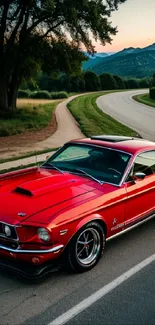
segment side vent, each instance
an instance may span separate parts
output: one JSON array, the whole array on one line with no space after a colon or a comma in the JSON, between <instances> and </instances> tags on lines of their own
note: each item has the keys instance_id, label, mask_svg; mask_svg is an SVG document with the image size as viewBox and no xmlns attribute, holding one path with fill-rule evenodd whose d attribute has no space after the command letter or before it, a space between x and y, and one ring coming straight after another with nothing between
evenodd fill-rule
<instances>
[{"instance_id":1,"label":"side vent","mask_svg":"<svg viewBox=\"0 0 155 325\"><path fill-rule=\"evenodd\" d=\"M28 196L33 196L33 193L30 191L26 189L19 187L18 186L15 190L16 193L18 193Z\"/></svg>"}]
</instances>

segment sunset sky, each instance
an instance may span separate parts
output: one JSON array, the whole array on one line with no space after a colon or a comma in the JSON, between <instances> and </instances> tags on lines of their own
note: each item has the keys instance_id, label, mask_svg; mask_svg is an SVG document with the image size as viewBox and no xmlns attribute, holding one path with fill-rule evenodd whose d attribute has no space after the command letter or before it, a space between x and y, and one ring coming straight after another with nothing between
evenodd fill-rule
<instances>
[{"instance_id":1,"label":"sunset sky","mask_svg":"<svg viewBox=\"0 0 155 325\"><path fill-rule=\"evenodd\" d=\"M113 26L117 26L118 32L116 36L113 36L113 40L112 45L107 44L105 47L101 46L99 41L96 46L97 52L113 52L118 51L124 48L131 47L144 47L149 45L155 42L155 0L127 0L125 3L120 5L118 11L114 11L110 19Z\"/></svg>"}]
</instances>

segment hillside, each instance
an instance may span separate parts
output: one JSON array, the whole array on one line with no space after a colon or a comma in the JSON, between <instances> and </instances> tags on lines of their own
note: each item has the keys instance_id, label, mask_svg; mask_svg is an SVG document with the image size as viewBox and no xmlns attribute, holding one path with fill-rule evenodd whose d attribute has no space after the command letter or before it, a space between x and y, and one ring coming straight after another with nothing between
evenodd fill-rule
<instances>
[{"instance_id":1,"label":"hillside","mask_svg":"<svg viewBox=\"0 0 155 325\"><path fill-rule=\"evenodd\" d=\"M149 46L142 49L138 48L132 48L125 49L119 52L112 55L107 55L103 57L97 57L94 59L89 58L89 60L84 64L88 63L82 68L85 70L90 70L98 74L106 72L113 74L119 75L123 77L131 77L142 78L147 76L151 76L155 69L155 43Z\"/></svg>"},{"instance_id":2,"label":"hillside","mask_svg":"<svg viewBox=\"0 0 155 325\"><path fill-rule=\"evenodd\" d=\"M92 69L93 66L98 64L102 63L102 59L109 56L107 53L95 53L94 56L88 55L90 54L85 53L86 56L88 56L88 60L83 63L83 70L87 70Z\"/></svg>"}]
</instances>

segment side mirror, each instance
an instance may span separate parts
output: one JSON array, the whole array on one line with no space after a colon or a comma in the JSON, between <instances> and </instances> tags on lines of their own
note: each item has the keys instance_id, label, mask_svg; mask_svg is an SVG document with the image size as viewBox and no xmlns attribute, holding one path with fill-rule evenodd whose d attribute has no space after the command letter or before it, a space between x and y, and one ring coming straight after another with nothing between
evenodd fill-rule
<instances>
[{"instance_id":1,"label":"side mirror","mask_svg":"<svg viewBox=\"0 0 155 325\"><path fill-rule=\"evenodd\" d=\"M46 161L49 157L50 156L46 156Z\"/></svg>"},{"instance_id":2,"label":"side mirror","mask_svg":"<svg viewBox=\"0 0 155 325\"><path fill-rule=\"evenodd\" d=\"M146 174L141 172L138 172L133 175L133 179L134 181L138 181L143 180L146 176Z\"/></svg>"}]
</instances>

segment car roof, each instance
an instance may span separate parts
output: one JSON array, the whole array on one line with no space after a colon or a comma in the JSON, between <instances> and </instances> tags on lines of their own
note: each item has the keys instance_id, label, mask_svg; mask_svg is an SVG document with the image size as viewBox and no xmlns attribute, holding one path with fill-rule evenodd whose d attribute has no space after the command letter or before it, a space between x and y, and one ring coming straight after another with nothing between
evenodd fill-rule
<instances>
[{"instance_id":1,"label":"car roof","mask_svg":"<svg viewBox=\"0 0 155 325\"><path fill-rule=\"evenodd\" d=\"M155 143L141 138L129 137L124 136L106 135L101 135L97 136L93 136L90 138L84 138L70 141L72 142L70 143L74 143L79 144L77 143L85 144L94 145L105 147L122 151L129 153L133 155L143 151L154 150L155 150Z\"/></svg>"}]
</instances>

